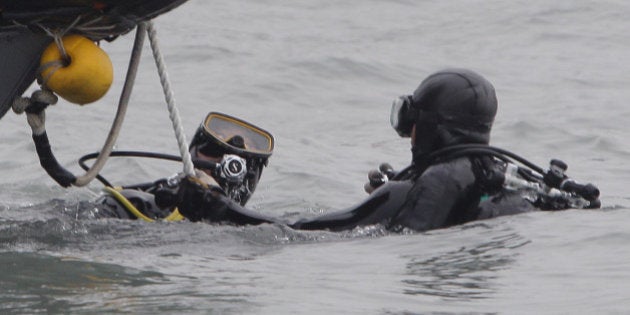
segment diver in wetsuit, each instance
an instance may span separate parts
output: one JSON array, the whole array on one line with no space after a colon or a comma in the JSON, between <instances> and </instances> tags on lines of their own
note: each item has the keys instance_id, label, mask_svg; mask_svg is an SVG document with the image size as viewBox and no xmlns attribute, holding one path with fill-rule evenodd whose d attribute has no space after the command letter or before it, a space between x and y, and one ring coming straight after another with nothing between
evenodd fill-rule
<instances>
[{"instance_id":1,"label":"diver in wetsuit","mask_svg":"<svg viewBox=\"0 0 630 315\"><path fill-rule=\"evenodd\" d=\"M411 137L412 153L412 164L398 174L384 167L380 181L371 171L371 183L365 189L371 193L367 199L352 208L310 219L301 220L289 225L296 229L326 229L336 231L381 223L389 230L398 231L406 228L416 231L423 231L450 226L484 218L530 211L537 209L556 210L574 207L599 207L599 191L592 185L573 185L563 172L567 167L558 160L553 172L545 172L534 167L538 173L514 166L506 156L507 152L489 147L490 132L497 109L497 101L493 85L479 74L463 69L449 69L432 74L426 78L412 95L400 97L393 103L391 119L392 125L401 137ZM210 187L185 178L179 192L178 206L182 215L192 220L237 224L255 224L276 222L277 221L245 208ZM567 186L576 187L585 203L579 204L568 201L574 192L560 191ZM517 187L529 188L527 195L523 193Z\"/></svg>"},{"instance_id":2,"label":"diver in wetsuit","mask_svg":"<svg viewBox=\"0 0 630 315\"><path fill-rule=\"evenodd\" d=\"M240 119L220 113L210 112L197 130L189 146L189 150L195 166L197 180L211 186L239 205L244 206L253 193L273 151L274 139L270 133ZM106 187L105 194L96 200L96 216L130 219L142 219L147 221L160 220L174 221L183 219L173 201L176 197L182 175L177 173L175 176L151 182L115 188L100 176ZM132 154L128 156L166 158L166 155L146 153L139 155Z\"/></svg>"}]
</instances>

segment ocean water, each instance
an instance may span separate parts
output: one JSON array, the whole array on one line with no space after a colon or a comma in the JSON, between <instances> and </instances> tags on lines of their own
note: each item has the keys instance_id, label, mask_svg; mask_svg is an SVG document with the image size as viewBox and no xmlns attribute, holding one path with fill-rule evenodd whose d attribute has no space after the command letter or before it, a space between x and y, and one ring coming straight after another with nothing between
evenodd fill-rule
<instances>
[{"instance_id":1,"label":"ocean water","mask_svg":"<svg viewBox=\"0 0 630 315\"><path fill-rule=\"evenodd\" d=\"M555 157L569 164L568 174L577 180L596 184L601 190L602 209L536 213L498 218L430 232L400 235L369 227L341 233L296 231L281 226L231 227L188 222L156 223L78 218L78 208L101 194L101 183L67 190L58 186L40 169L25 117L9 112L0 122L0 291L1 314L61 313L66 314L624 314L630 312L630 230L630 197L626 187L630 179L629 108L630 5L625 1L430 1L324 0L302 1L193 0L154 20L181 117L189 138L209 110L223 112L252 122L274 134L277 146L250 205L261 212L290 220L345 208L362 200L367 171L386 161L400 169L410 162L409 139L399 139L388 123L390 103L396 96L411 93L425 76L448 67L470 68L486 76L495 86L500 104L490 143L515 152L544 167ZM113 119L133 40L133 32L101 46L110 55L115 67L115 82L109 93L98 103L81 107L62 102L47 110L47 131L59 162L79 174L78 157L101 148ZM148 43L116 149L179 153ZM183 170L179 163L112 158L102 174L115 184L128 184L167 176Z\"/></svg>"}]
</instances>

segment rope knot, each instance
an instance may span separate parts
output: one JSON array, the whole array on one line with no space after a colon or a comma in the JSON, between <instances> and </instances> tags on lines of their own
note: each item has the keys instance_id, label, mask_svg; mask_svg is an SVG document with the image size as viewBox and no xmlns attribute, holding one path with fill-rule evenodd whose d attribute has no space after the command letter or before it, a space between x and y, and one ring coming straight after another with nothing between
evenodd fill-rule
<instances>
[{"instance_id":1,"label":"rope knot","mask_svg":"<svg viewBox=\"0 0 630 315\"><path fill-rule=\"evenodd\" d=\"M32 93L31 97L19 97L15 99L12 104L12 110L17 114L21 114L26 111L27 112L36 112L40 111L44 109L49 105L54 105L58 102L58 98L52 91L45 89L37 90Z\"/></svg>"}]
</instances>

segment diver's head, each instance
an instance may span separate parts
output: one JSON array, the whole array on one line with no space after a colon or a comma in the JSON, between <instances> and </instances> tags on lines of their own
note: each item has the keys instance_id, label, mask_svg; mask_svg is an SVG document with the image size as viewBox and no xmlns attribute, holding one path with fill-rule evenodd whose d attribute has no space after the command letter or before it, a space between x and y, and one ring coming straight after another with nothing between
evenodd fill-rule
<instances>
[{"instance_id":1,"label":"diver's head","mask_svg":"<svg viewBox=\"0 0 630 315\"><path fill-rule=\"evenodd\" d=\"M193 161L206 161L221 164L222 168L202 169L207 173L212 176L226 192L230 198L244 206L254 191L261 176L263 168L268 165L268 160L272 153L274 144L273 136L266 131L237 118L223 114L210 112L195 133L190 145L190 151Z\"/></svg>"},{"instance_id":2,"label":"diver's head","mask_svg":"<svg viewBox=\"0 0 630 315\"><path fill-rule=\"evenodd\" d=\"M472 71L464 69L447 69L433 74L426 78L414 92L413 95L403 96L395 100L392 107L391 122L395 130L403 137L412 137L412 142L414 158L450 145L471 143L482 144L489 144L490 132L497 109L497 101L494 88L491 83L480 75Z\"/></svg>"}]
</instances>

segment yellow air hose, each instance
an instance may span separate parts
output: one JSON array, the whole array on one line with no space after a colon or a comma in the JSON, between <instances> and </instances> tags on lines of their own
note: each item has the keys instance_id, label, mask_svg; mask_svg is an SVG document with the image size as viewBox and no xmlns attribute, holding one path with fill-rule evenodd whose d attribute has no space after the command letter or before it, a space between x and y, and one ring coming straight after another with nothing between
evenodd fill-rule
<instances>
[{"instance_id":1,"label":"yellow air hose","mask_svg":"<svg viewBox=\"0 0 630 315\"><path fill-rule=\"evenodd\" d=\"M145 215L134 206L125 196L121 194L119 190L111 187L105 187L104 190L115 198L119 202L130 212L139 219L149 222L154 222L155 220L150 218ZM179 212L177 208L175 208L172 213L163 219L165 221L180 221L184 219L184 218Z\"/></svg>"}]
</instances>

